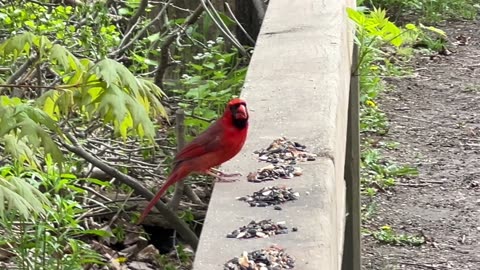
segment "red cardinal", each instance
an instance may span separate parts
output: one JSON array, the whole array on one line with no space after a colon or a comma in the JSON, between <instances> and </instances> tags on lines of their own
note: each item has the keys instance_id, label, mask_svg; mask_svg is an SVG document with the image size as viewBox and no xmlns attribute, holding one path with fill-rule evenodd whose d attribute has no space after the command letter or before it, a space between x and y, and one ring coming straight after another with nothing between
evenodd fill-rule
<instances>
[{"instance_id":1,"label":"red cardinal","mask_svg":"<svg viewBox=\"0 0 480 270\"><path fill-rule=\"evenodd\" d=\"M239 98L235 98L228 103L226 108L222 117L216 121L205 131L184 147L175 157L173 163L174 165L173 170L168 178L156 195L150 202L143 212L138 222L141 223L164 193L171 185L183 179L191 173L199 173L212 175L219 181L226 181L225 177L235 176L239 174L227 174L213 168L229 160L239 153L245 142L247 136L249 115L248 114L246 102Z\"/></svg>"}]
</instances>

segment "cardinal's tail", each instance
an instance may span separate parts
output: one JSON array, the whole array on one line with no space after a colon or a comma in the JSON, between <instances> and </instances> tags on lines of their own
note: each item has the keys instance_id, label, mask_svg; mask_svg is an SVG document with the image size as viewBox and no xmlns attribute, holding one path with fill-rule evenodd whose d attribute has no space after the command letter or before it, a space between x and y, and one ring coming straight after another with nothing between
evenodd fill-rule
<instances>
[{"instance_id":1,"label":"cardinal's tail","mask_svg":"<svg viewBox=\"0 0 480 270\"><path fill-rule=\"evenodd\" d=\"M161 188L156 194L155 196L149 203L142 213L137 223L138 224L142 223L144 219L166 191L173 184L187 176L190 172L191 171L184 167L186 166L175 166L174 170L166 181Z\"/></svg>"}]
</instances>

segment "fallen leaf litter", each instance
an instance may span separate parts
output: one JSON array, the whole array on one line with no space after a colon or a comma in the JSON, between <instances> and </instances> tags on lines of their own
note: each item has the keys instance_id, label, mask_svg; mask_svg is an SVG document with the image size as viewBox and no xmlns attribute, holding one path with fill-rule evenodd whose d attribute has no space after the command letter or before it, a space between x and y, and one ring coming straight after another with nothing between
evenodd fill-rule
<instances>
[{"instance_id":1,"label":"fallen leaf litter","mask_svg":"<svg viewBox=\"0 0 480 270\"><path fill-rule=\"evenodd\" d=\"M245 239L256 238L267 238L271 236L282 234L288 234L289 231L287 225L286 227L286 222L282 221L274 223L271 219L266 219L257 222L253 220L248 224L237 229L226 235L227 238ZM291 231L297 231L297 227L293 227Z\"/></svg>"},{"instance_id":2,"label":"fallen leaf litter","mask_svg":"<svg viewBox=\"0 0 480 270\"><path fill-rule=\"evenodd\" d=\"M250 252L244 251L240 257L236 257L224 264L224 270L272 270L293 269L295 265L295 259L289 255L281 248L277 246L273 246L263 249Z\"/></svg>"}]
</instances>

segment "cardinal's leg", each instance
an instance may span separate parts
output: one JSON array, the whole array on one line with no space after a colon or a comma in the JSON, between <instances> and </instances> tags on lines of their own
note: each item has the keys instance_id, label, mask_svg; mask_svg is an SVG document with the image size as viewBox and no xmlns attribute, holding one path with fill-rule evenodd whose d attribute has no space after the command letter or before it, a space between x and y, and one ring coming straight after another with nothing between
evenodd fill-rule
<instances>
[{"instance_id":1,"label":"cardinal's leg","mask_svg":"<svg viewBox=\"0 0 480 270\"><path fill-rule=\"evenodd\" d=\"M224 177L237 177L242 175L239 173L234 173L230 174L226 173L214 168L211 168L210 171Z\"/></svg>"},{"instance_id":2,"label":"cardinal's leg","mask_svg":"<svg viewBox=\"0 0 480 270\"><path fill-rule=\"evenodd\" d=\"M232 178L228 178L232 176L228 176L219 174L217 174L210 169L211 170L207 170L204 172L205 174L213 176L217 182L234 182L240 179Z\"/></svg>"}]
</instances>

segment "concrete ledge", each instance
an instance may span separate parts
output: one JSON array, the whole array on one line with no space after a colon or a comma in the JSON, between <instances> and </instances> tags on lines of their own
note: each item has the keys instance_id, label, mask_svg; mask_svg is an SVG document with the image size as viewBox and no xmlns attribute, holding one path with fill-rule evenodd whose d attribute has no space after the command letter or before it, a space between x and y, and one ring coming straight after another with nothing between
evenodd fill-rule
<instances>
[{"instance_id":1,"label":"concrete ledge","mask_svg":"<svg viewBox=\"0 0 480 270\"><path fill-rule=\"evenodd\" d=\"M263 183L250 183L246 181L215 184L194 265L195 270L222 269L225 262L245 251L250 251L267 247L274 243L286 249L287 253L296 258L296 270L341 269L345 212L345 183L343 179L351 57L353 41L345 10L347 6L354 6L354 1L324 0L276 0L270 2L250 66L242 97L248 101L251 120L249 136L242 152L233 160L223 165L222 170L240 172L244 175L266 165L257 161L253 151L266 147L276 138L283 136L307 145L309 151L319 155L318 161L300 164L305 174L294 179ZM301 194L299 200L282 205L283 211L274 211L273 207L253 208L234 198L246 195L272 184L288 185ZM286 221L288 226L298 226L298 232L261 239L227 239L225 235L252 220L259 220L269 218L275 221Z\"/></svg>"}]
</instances>

